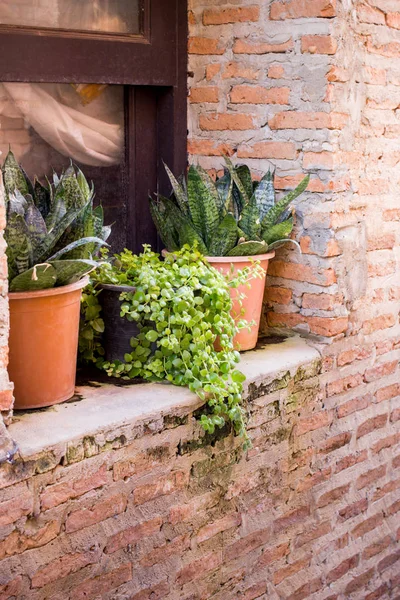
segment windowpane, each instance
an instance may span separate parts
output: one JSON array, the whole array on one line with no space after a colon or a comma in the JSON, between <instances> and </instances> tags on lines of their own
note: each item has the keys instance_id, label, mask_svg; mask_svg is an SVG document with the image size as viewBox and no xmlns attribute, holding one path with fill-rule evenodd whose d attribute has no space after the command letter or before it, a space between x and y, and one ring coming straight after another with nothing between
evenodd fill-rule
<instances>
[{"instance_id":1,"label":"windowpane","mask_svg":"<svg viewBox=\"0 0 400 600\"><path fill-rule=\"evenodd\" d=\"M120 86L25 83L0 83L0 163L2 163L10 147L18 161L32 180L36 177L44 183L52 178L53 171L59 173L69 165L69 158L81 168L88 180L94 182L96 202L104 206L106 224L115 223L111 240L114 250L121 250L126 244L125 228L126 220L125 194L123 186L125 164L124 153L124 87Z\"/></svg>"},{"instance_id":2,"label":"windowpane","mask_svg":"<svg viewBox=\"0 0 400 600\"><path fill-rule=\"evenodd\" d=\"M0 24L27 27L59 29L88 32L123 34L140 34L140 0L0 0Z\"/></svg>"}]
</instances>

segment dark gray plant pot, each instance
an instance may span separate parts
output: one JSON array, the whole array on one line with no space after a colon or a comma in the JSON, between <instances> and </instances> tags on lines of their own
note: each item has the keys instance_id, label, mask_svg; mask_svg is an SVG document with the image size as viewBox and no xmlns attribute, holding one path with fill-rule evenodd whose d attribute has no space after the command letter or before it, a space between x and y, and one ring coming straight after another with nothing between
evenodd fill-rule
<instances>
[{"instance_id":1,"label":"dark gray plant pot","mask_svg":"<svg viewBox=\"0 0 400 600\"><path fill-rule=\"evenodd\" d=\"M121 305L119 298L122 292L134 292L136 288L132 286L121 286L109 284L100 284L101 293L97 296L102 307L102 316L105 326L105 330L103 338L103 342L106 360L112 362L116 360L124 362L124 355L131 352L130 339L138 335L139 329L136 322L129 321L124 317L120 317Z\"/></svg>"}]
</instances>

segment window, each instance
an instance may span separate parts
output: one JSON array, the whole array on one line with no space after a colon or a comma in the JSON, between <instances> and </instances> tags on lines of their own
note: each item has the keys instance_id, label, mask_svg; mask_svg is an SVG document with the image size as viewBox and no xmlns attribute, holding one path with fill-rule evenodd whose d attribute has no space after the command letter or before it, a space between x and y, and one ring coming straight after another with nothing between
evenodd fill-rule
<instances>
[{"instance_id":1,"label":"window","mask_svg":"<svg viewBox=\"0 0 400 600\"><path fill-rule=\"evenodd\" d=\"M125 245L137 252L143 243L157 244L157 238L148 209L147 194L158 189L165 192L168 188L162 165L163 160L179 173L186 167L186 2L181 0L79 0L11 0L0 4L0 36L2 51L0 55L0 150L6 151L10 142L28 174L43 177L67 163L67 156L71 156L95 184L96 196L103 204L108 222L114 222L113 250L121 250Z\"/></svg>"}]
</instances>

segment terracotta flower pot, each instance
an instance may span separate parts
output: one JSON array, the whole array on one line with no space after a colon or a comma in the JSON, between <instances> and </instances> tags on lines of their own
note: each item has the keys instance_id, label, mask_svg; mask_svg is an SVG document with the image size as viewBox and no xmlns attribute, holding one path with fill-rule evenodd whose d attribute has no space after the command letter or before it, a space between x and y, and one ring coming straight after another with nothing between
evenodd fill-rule
<instances>
[{"instance_id":1,"label":"terracotta flower pot","mask_svg":"<svg viewBox=\"0 0 400 600\"><path fill-rule=\"evenodd\" d=\"M250 266L252 260L260 261L260 264L264 271L264 276L261 278L253 278L250 282L250 288L243 284L237 288L231 289L231 297L233 302L232 315L235 320L245 319L249 322L255 322L251 328L243 328L237 333L234 339L235 346L241 351L253 349L257 343L258 334L260 323L265 282L269 262L275 255L275 251L270 253L259 255L252 257L207 257L208 262L215 268L225 275L229 275L233 264L233 272L236 273L246 267ZM238 299L238 294L246 294L241 307Z\"/></svg>"},{"instance_id":2,"label":"terracotta flower pot","mask_svg":"<svg viewBox=\"0 0 400 600\"><path fill-rule=\"evenodd\" d=\"M53 289L29 292L15 292L9 294L10 309L9 376L14 385L15 409L26 409L50 406L64 401L74 396L79 327L81 293L88 281L87 277L75 283Z\"/></svg>"}]
</instances>

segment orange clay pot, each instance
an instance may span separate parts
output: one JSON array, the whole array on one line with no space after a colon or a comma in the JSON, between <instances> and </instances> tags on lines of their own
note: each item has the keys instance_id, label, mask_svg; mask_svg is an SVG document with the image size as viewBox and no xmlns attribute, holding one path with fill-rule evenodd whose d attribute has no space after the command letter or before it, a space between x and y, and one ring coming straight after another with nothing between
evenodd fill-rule
<instances>
[{"instance_id":1,"label":"orange clay pot","mask_svg":"<svg viewBox=\"0 0 400 600\"><path fill-rule=\"evenodd\" d=\"M231 289L231 296L233 303L231 314L235 320L244 319L249 322L253 321L254 325L250 329L246 327L240 330L236 335L234 339L235 347L241 351L253 349L257 343L262 307L266 276L269 260L275 256L275 251L270 253L258 255L251 257L207 257L208 262L215 268L225 275L229 275L232 264L235 273L244 268L250 266L252 260L258 260L265 273L262 278L254 278L250 280L250 287L243 285ZM238 294L245 294L241 308L237 298Z\"/></svg>"},{"instance_id":2,"label":"orange clay pot","mask_svg":"<svg viewBox=\"0 0 400 600\"><path fill-rule=\"evenodd\" d=\"M80 304L82 289L88 282L88 277L77 282L63 287L30 292L15 292L9 294L10 313L9 368L8 368L10 379L14 382L15 408L20 409L40 408L60 403L74 396L80 313Z\"/></svg>"}]
</instances>

